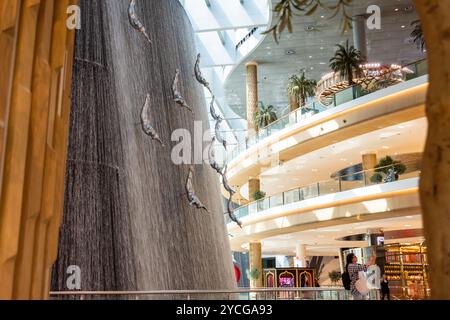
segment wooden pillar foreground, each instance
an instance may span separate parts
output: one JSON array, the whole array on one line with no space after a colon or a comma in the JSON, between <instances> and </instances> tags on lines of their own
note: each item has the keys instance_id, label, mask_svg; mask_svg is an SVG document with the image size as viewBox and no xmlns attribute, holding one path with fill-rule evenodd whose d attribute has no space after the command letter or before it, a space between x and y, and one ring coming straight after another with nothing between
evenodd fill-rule
<instances>
[{"instance_id":1,"label":"wooden pillar foreground","mask_svg":"<svg viewBox=\"0 0 450 320\"><path fill-rule=\"evenodd\" d=\"M76 1L70 0L5 0L0 2L0 146L0 299L46 299L49 291L51 267L56 258L59 228L63 205L65 167L67 150L71 76L73 49L73 32L66 28L67 8Z\"/></svg>"},{"instance_id":2,"label":"wooden pillar foreground","mask_svg":"<svg viewBox=\"0 0 450 320\"><path fill-rule=\"evenodd\" d=\"M250 279L250 283L252 288L258 288L262 287L262 247L261 242L250 242L249 253L249 267L250 271L256 268L259 272L259 279L255 280L254 279Z\"/></svg>"}]
</instances>

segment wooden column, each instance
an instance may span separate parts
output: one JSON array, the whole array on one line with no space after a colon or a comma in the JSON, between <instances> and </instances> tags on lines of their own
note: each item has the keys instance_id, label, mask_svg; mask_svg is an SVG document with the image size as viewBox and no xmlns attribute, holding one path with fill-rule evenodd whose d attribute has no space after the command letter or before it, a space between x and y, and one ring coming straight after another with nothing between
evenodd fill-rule
<instances>
[{"instance_id":1,"label":"wooden column","mask_svg":"<svg viewBox=\"0 0 450 320\"><path fill-rule=\"evenodd\" d=\"M259 279L256 280L250 279L251 287L254 288L258 288L262 287L262 255L261 242L250 242L249 253L249 268L250 270L257 269L259 272Z\"/></svg>"},{"instance_id":2,"label":"wooden column","mask_svg":"<svg viewBox=\"0 0 450 320\"><path fill-rule=\"evenodd\" d=\"M299 100L298 96L289 96L290 104L290 112L292 112L298 109L299 107Z\"/></svg>"},{"instance_id":3,"label":"wooden column","mask_svg":"<svg viewBox=\"0 0 450 320\"><path fill-rule=\"evenodd\" d=\"M66 28L67 7L76 2L67 0L9 0L0 2L0 48L6 55L0 61L0 162L0 284L0 299L42 299L48 296L50 270L55 258L64 192L64 177L67 149L73 40L74 33Z\"/></svg>"},{"instance_id":4,"label":"wooden column","mask_svg":"<svg viewBox=\"0 0 450 320\"><path fill-rule=\"evenodd\" d=\"M249 199L250 201L254 201L253 195L256 191L260 191L260 179L256 178L257 179L250 179L249 182Z\"/></svg>"},{"instance_id":5,"label":"wooden column","mask_svg":"<svg viewBox=\"0 0 450 320\"><path fill-rule=\"evenodd\" d=\"M248 135L249 137L254 136L256 131L258 131L258 127L254 120L255 113L258 111L258 81L257 70L258 66L255 61L251 61L246 64L247 81L246 85L247 99L247 111Z\"/></svg>"}]
</instances>

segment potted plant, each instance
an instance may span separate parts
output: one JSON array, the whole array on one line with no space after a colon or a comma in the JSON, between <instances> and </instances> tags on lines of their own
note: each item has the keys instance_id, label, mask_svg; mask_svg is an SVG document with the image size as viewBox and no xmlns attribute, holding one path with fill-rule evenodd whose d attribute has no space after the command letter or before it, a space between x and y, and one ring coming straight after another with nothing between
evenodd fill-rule
<instances>
[{"instance_id":1,"label":"potted plant","mask_svg":"<svg viewBox=\"0 0 450 320\"><path fill-rule=\"evenodd\" d=\"M359 73L360 71L360 65L363 61L360 51L353 46L349 46L349 42L347 39L345 47L339 44L337 44L338 49L335 53L334 57L330 59L330 68L335 72L339 72L343 77L347 77L349 86L354 85L354 78L353 76L354 72Z\"/></svg>"},{"instance_id":2,"label":"potted plant","mask_svg":"<svg viewBox=\"0 0 450 320\"><path fill-rule=\"evenodd\" d=\"M300 107L304 108L306 103L306 99L315 95L315 91L317 84L316 80L306 79L304 71L301 76L296 75L292 75L289 79L289 81L287 89L289 96L294 97L300 103Z\"/></svg>"},{"instance_id":3,"label":"potted plant","mask_svg":"<svg viewBox=\"0 0 450 320\"><path fill-rule=\"evenodd\" d=\"M342 276L340 272L336 271L332 271L328 274L331 281L332 285L336 286L337 282L339 282L341 280Z\"/></svg>"},{"instance_id":4,"label":"potted plant","mask_svg":"<svg viewBox=\"0 0 450 320\"><path fill-rule=\"evenodd\" d=\"M375 174L370 178L371 182L376 183L380 183L391 174L395 174L394 181L398 180L399 175L405 173L407 167L400 161L393 160L391 156L387 156L381 159L375 167Z\"/></svg>"},{"instance_id":5,"label":"potted plant","mask_svg":"<svg viewBox=\"0 0 450 320\"><path fill-rule=\"evenodd\" d=\"M260 272L257 268L252 268L254 269L248 269L246 272L247 276L250 280L250 284L251 288L257 288L261 287L261 283L259 282L261 273ZM257 300L258 298L258 294L254 292L250 294L250 299L254 299Z\"/></svg>"},{"instance_id":6,"label":"potted plant","mask_svg":"<svg viewBox=\"0 0 450 320\"><path fill-rule=\"evenodd\" d=\"M256 126L260 128L263 128L267 126L278 119L273 105L270 105L266 107L262 102L260 102L258 107L258 111L255 113L254 118Z\"/></svg>"},{"instance_id":7,"label":"potted plant","mask_svg":"<svg viewBox=\"0 0 450 320\"><path fill-rule=\"evenodd\" d=\"M266 193L263 191L259 190L252 193L251 198L255 201L261 200L262 199L266 197Z\"/></svg>"},{"instance_id":8,"label":"potted plant","mask_svg":"<svg viewBox=\"0 0 450 320\"><path fill-rule=\"evenodd\" d=\"M423 53L425 50L425 42L421 25L421 21L420 20L416 20L411 23L411 26L414 26L414 30L412 32L410 36L414 39L413 40L419 50L420 49Z\"/></svg>"}]
</instances>

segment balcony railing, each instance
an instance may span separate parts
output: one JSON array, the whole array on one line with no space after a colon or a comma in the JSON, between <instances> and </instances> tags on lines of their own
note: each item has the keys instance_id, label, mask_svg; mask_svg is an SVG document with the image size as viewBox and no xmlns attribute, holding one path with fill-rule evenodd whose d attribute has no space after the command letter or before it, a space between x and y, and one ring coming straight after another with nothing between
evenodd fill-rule
<instances>
[{"instance_id":1,"label":"balcony railing","mask_svg":"<svg viewBox=\"0 0 450 320\"><path fill-rule=\"evenodd\" d=\"M351 300L351 296L350 292L341 287L329 287L327 288L271 288L249 289L227 290L170 290L148 291L106 291L92 292L86 291L54 292L50 292L50 299L56 300L60 299L79 300L104 300L108 299L133 300L211 300ZM367 297L371 300L379 300L379 294L378 290L372 290Z\"/></svg>"},{"instance_id":2,"label":"balcony railing","mask_svg":"<svg viewBox=\"0 0 450 320\"><path fill-rule=\"evenodd\" d=\"M366 170L355 173L340 176L332 179L319 182L305 186L299 187L252 202L236 209L235 213L238 218L242 218L249 215L253 215L272 208L289 204L321 196L355 189L369 186L382 184L421 176L420 175L420 165L417 161L403 162L407 169L404 174L398 176L386 174L391 170L397 171L398 165L395 164L375 169ZM232 223L227 216L225 216L226 222Z\"/></svg>"},{"instance_id":3,"label":"balcony railing","mask_svg":"<svg viewBox=\"0 0 450 320\"><path fill-rule=\"evenodd\" d=\"M390 81L392 77L388 74L375 81L371 81L370 86L361 84L343 89L335 93L332 97L332 105L326 106L318 102L313 102L301 108L291 112L265 127L260 129L255 135L247 138L239 143L234 149L229 152L228 159L233 159L241 153L267 137L281 130L301 122L302 121L324 111L329 110L343 104L388 87L390 87L401 82L405 82L427 74L428 68L426 60L421 60L414 63L406 65L400 70L395 71L395 81Z\"/></svg>"}]
</instances>

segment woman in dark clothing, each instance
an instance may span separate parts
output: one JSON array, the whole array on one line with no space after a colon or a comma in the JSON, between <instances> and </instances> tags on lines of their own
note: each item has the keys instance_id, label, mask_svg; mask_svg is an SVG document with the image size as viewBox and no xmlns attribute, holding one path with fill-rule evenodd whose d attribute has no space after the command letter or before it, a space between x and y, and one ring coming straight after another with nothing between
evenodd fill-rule
<instances>
[{"instance_id":1,"label":"woman in dark clothing","mask_svg":"<svg viewBox=\"0 0 450 320\"><path fill-rule=\"evenodd\" d=\"M381 292L382 296L381 300L385 300L386 295L387 296L387 300L390 300L390 294L389 283L385 274L384 273L381 282Z\"/></svg>"}]
</instances>

